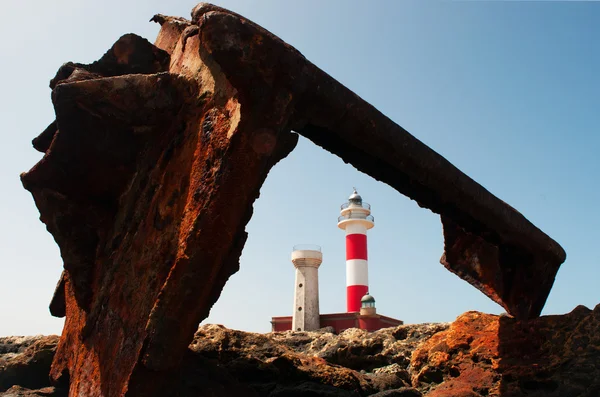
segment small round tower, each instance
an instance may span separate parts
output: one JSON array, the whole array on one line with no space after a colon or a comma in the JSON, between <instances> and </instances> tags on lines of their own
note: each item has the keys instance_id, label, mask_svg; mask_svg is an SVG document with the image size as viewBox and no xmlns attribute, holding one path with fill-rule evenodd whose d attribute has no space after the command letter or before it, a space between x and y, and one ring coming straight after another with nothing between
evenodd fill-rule
<instances>
[{"instance_id":1,"label":"small round tower","mask_svg":"<svg viewBox=\"0 0 600 397\"><path fill-rule=\"evenodd\" d=\"M375 300L373 296L372 296L367 292L368 293L361 298L361 302L360 315L367 316L375 315L376 313Z\"/></svg>"}]
</instances>

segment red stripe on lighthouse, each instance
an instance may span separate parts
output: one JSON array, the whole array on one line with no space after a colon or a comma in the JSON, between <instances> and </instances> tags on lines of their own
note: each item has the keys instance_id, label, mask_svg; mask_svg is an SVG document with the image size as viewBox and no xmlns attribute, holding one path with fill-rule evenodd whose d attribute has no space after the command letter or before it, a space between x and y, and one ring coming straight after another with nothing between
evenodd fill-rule
<instances>
[{"instance_id":1,"label":"red stripe on lighthouse","mask_svg":"<svg viewBox=\"0 0 600 397\"><path fill-rule=\"evenodd\" d=\"M357 259L362 259L367 260L367 238L366 234L347 234L346 237L346 260Z\"/></svg>"},{"instance_id":2,"label":"red stripe on lighthouse","mask_svg":"<svg viewBox=\"0 0 600 397\"><path fill-rule=\"evenodd\" d=\"M361 307L361 300L363 296L367 294L368 290L368 286L362 285L354 285L352 286L347 286L347 312L359 312Z\"/></svg>"}]
</instances>

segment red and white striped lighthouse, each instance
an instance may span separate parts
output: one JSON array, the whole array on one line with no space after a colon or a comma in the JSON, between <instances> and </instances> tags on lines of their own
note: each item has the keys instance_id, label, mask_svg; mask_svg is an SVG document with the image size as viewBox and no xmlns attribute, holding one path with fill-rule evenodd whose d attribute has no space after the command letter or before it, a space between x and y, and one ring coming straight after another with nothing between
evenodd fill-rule
<instances>
[{"instance_id":1,"label":"red and white striped lighthouse","mask_svg":"<svg viewBox=\"0 0 600 397\"><path fill-rule=\"evenodd\" d=\"M368 266L367 243L367 230L374 227L374 219L371 213L369 204L363 202L361 197L355 188L347 203L341 205L341 213L338 219L338 227L346 231L346 273L347 295L347 312L359 312L361 307L361 298L368 293Z\"/></svg>"}]
</instances>

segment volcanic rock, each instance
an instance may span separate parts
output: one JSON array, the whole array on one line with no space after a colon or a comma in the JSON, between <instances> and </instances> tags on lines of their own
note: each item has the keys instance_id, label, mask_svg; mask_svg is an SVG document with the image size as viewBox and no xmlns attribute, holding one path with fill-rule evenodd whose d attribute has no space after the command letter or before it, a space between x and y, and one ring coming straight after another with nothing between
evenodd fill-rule
<instances>
[{"instance_id":1,"label":"volcanic rock","mask_svg":"<svg viewBox=\"0 0 600 397\"><path fill-rule=\"evenodd\" d=\"M287 331L279 333L259 334L230 330L218 325L200 326L189 349L198 357L210 360L220 367L228 370L231 375L239 381L262 393L285 390L291 393L308 388L312 391L319 384L338 389L336 396L344 389L349 396L356 391L360 395L369 395L378 391L410 386L409 364L411 355L416 347L436 333L447 328L448 324L421 324L384 329L373 332L357 329L348 329L337 335L323 330L310 332ZM303 386L297 389L299 383Z\"/></svg>"},{"instance_id":2,"label":"volcanic rock","mask_svg":"<svg viewBox=\"0 0 600 397\"><path fill-rule=\"evenodd\" d=\"M452 324L427 324L407 325L371 332L355 329L345 331L338 335L325 331L258 334L228 329L219 325L204 325L199 328L184 356L182 365L171 388L163 395L188 397L217 396L249 396L260 397L293 396L341 397L362 396L384 397L399 396L458 397L462 396L483 397L564 397L568 396L597 397L600 392L600 304L593 311L581 306L563 316L545 316L531 321L519 321L511 317L468 312L460 316ZM34 390L14 386L3 395L26 396L62 396L64 389L45 388ZM31 360L21 368L20 382L41 377L39 370ZM58 337L48 337L44 343L50 355ZM3 360L9 355L24 354L30 347L14 349L23 353L5 353ZM0 381L7 385L5 372L0 372Z\"/></svg>"},{"instance_id":3,"label":"volcanic rock","mask_svg":"<svg viewBox=\"0 0 600 397\"><path fill-rule=\"evenodd\" d=\"M421 397L422 395L417 389L406 387L402 387L402 388L380 392L372 395L371 397Z\"/></svg>"},{"instance_id":4,"label":"volcanic rock","mask_svg":"<svg viewBox=\"0 0 600 397\"><path fill-rule=\"evenodd\" d=\"M593 311L579 305L571 313L560 316L546 316L528 321L518 321L507 316L497 316L475 312L468 312L462 315L446 330L435 335L414 351L411 361L412 385L423 391L429 391L428 397L497 396L563 397L567 396L590 397L600 396L600 304Z\"/></svg>"},{"instance_id":5,"label":"volcanic rock","mask_svg":"<svg viewBox=\"0 0 600 397\"><path fill-rule=\"evenodd\" d=\"M183 364L172 389L164 394L188 397L209 396L333 396L337 397L366 396L383 390L405 388L410 384L409 366L411 354L419 345L438 332L447 329L448 324L420 324L380 330L372 333L356 329L349 329L338 335L322 330L315 332L291 332L260 334L231 330L219 325L204 325L199 328L183 359ZM16 396L43 395L60 396L64 391L51 388L31 390L18 386L14 386L6 392ZM37 370L30 362L30 367L25 366L19 379L5 378L15 385L26 384L22 379L40 377ZM47 337L53 353L59 338ZM47 360L45 380L40 386L48 385L49 360ZM11 345L11 351L17 351L20 343Z\"/></svg>"},{"instance_id":6,"label":"volcanic rock","mask_svg":"<svg viewBox=\"0 0 600 397\"><path fill-rule=\"evenodd\" d=\"M69 394L66 390L53 387L47 387L39 389L30 389L19 386L13 386L5 392L0 392L0 397L65 397Z\"/></svg>"},{"instance_id":7,"label":"volcanic rock","mask_svg":"<svg viewBox=\"0 0 600 397\"><path fill-rule=\"evenodd\" d=\"M35 389L51 386L49 375L51 365L59 338L57 335L50 336L12 337L4 337L0 338L0 392L4 392L15 384L25 388Z\"/></svg>"}]
</instances>

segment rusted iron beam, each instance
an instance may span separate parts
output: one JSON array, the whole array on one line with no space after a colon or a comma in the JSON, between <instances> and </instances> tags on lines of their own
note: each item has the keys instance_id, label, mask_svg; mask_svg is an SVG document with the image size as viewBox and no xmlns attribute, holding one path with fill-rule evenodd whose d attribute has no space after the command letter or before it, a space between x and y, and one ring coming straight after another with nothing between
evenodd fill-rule
<instances>
[{"instance_id":1,"label":"rusted iron beam","mask_svg":"<svg viewBox=\"0 0 600 397\"><path fill-rule=\"evenodd\" d=\"M523 215L491 193L438 154L333 78L308 61L296 50L262 28L238 16L212 6L204 5L196 8L192 19L199 26L201 41L234 85L241 84L250 77L257 87L268 85L273 75L282 77L272 89L285 87L295 102L291 128L376 179L386 183L430 210L441 215L445 239L444 253L440 263L479 289L513 315L521 319L536 317L540 315L559 267L567 257L561 246L526 219Z\"/></svg>"}]
</instances>

